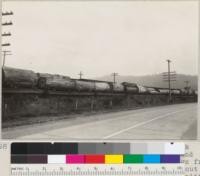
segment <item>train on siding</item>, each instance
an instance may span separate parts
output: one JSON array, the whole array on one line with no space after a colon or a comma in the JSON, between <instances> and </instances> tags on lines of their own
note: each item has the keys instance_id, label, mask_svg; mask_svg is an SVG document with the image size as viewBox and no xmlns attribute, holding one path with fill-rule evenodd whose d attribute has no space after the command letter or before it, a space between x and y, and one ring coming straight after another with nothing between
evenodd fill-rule
<instances>
[{"instance_id":1,"label":"train on siding","mask_svg":"<svg viewBox=\"0 0 200 176\"><path fill-rule=\"evenodd\" d=\"M27 88L47 90L62 91L66 91L89 92L105 92L118 93L153 94L168 94L170 89L165 88L161 88L145 86L140 85L135 83L123 82L120 84L109 82L96 80L82 79L73 79L68 76L66 76L55 74L40 73L36 73L30 70L26 70L13 68L9 67L3 67L2 72L2 82L3 88L9 88L13 89L20 88ZM183 89L171 89L171 93L176 95L189 94L195 94L191 91L187 92Z\"/></svg>"}]
</instances>

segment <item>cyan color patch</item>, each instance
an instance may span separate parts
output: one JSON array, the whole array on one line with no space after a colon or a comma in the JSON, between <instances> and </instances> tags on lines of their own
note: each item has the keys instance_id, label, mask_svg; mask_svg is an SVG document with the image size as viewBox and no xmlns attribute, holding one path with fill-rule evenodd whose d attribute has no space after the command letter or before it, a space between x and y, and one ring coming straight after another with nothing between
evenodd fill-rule
<instances>
[{"instance_id":1,"label":"cyan color patch","mask_svg":"<svg viewBox=\"0 0 200 176\"><path fill-rule=\"evenodd\" d=\"M160 155L144 155L143 157L144 161L143 159L144 163L160 163Z\"/></svg>"}]
</instances>

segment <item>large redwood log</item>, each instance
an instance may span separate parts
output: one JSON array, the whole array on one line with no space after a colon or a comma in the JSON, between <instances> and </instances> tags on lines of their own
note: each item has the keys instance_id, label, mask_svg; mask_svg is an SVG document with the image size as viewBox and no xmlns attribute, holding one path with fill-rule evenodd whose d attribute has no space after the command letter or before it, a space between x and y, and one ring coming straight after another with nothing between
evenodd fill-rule
<instances>
[{"instance_id":1,"label":"large redwood log","mask_svg":"<svg viewBox=\"0 0 200 176\"><path fill-rule=\"evenodd\" d=\"M68 90L75 89L75 85L74 81L71 80L70 77L66 76L59 75L47 74L43 73L39 73L38 75L39 79L39 83L38 84L39 88L43 88L53 90Z\"/></svg>"},{"instance_id":2,"label":"large redwood log","mask_svg":"<svg viewBox=\"0 0 200 176\"><path fill-rule=\"evenodd\" d=\"M90 82L82 80L75 80L76 85L76 89L79 91L94 91L95 89L95 82Z\"/></svg>"},{"instance_id":3,"label":"large redwood log","mask_svg":"<svg viewBox=\"0 0 200 176\"><path fill-rule=\"evenodd\" d=\"M116 92L123 92L124 90L124 86L122 84L118 84L116 83L114 84L113 85L113 90Z\"/></svg>"},{"instance_id":4,"label":"large redwood log","mask_svg":"<svg viewBox=\"0 0 200 176\"><path fill-rule=\"evenodd\" d=\"M111 90L111 86L109 84L109 83L104 82L106 83L102 82L95 82L95 90L98 91L110 91Z\"/></svg>"},{"instance_id":5,"label":"large redwood log","mask_svg":"<svg viewBox=\"0 0 200 176\"><path fill-rule=\"evenodd\" d=\"M3 87L15 88L32 87L36 87L38 79L38 77L36 73L30 70L19 69L15 68L7 67L3 67L2 75L3 79L3 83L2 81Z\"/></svg>"}]
</instances>

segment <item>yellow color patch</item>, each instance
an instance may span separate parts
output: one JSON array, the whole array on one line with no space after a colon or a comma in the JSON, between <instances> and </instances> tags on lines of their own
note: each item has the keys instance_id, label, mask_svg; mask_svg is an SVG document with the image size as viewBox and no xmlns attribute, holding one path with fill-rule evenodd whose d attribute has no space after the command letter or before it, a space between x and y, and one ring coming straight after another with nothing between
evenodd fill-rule
<instances>
[{"instance_id":1,"label":"yellow color patch","mask_svg":"<svg viewBox=\"0 0 200 176\"><path fill-rule=\"evenodd\" d=\"M105 155L105 164L122 164L123 162L123 155Z\"/></svg>"}]
</instances>

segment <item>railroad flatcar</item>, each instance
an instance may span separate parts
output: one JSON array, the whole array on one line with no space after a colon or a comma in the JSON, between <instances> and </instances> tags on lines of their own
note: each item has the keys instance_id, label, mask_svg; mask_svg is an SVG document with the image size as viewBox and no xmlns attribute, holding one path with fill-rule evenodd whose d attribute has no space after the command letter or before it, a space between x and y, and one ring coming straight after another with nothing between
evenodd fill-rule
<instances>
[{"instance_id":1,"label":"railroad flatcar","mask_svg":"<svg viewBox=\"0 0 200 176\"><path fill-rule=\"evenodd\" d=\"M10 88L36 88L38 80L38 77L36 73L30 70L19 69L8 67L3 67L2 72L2 83L3 87Z\"/></svg>"}]
</instances>

